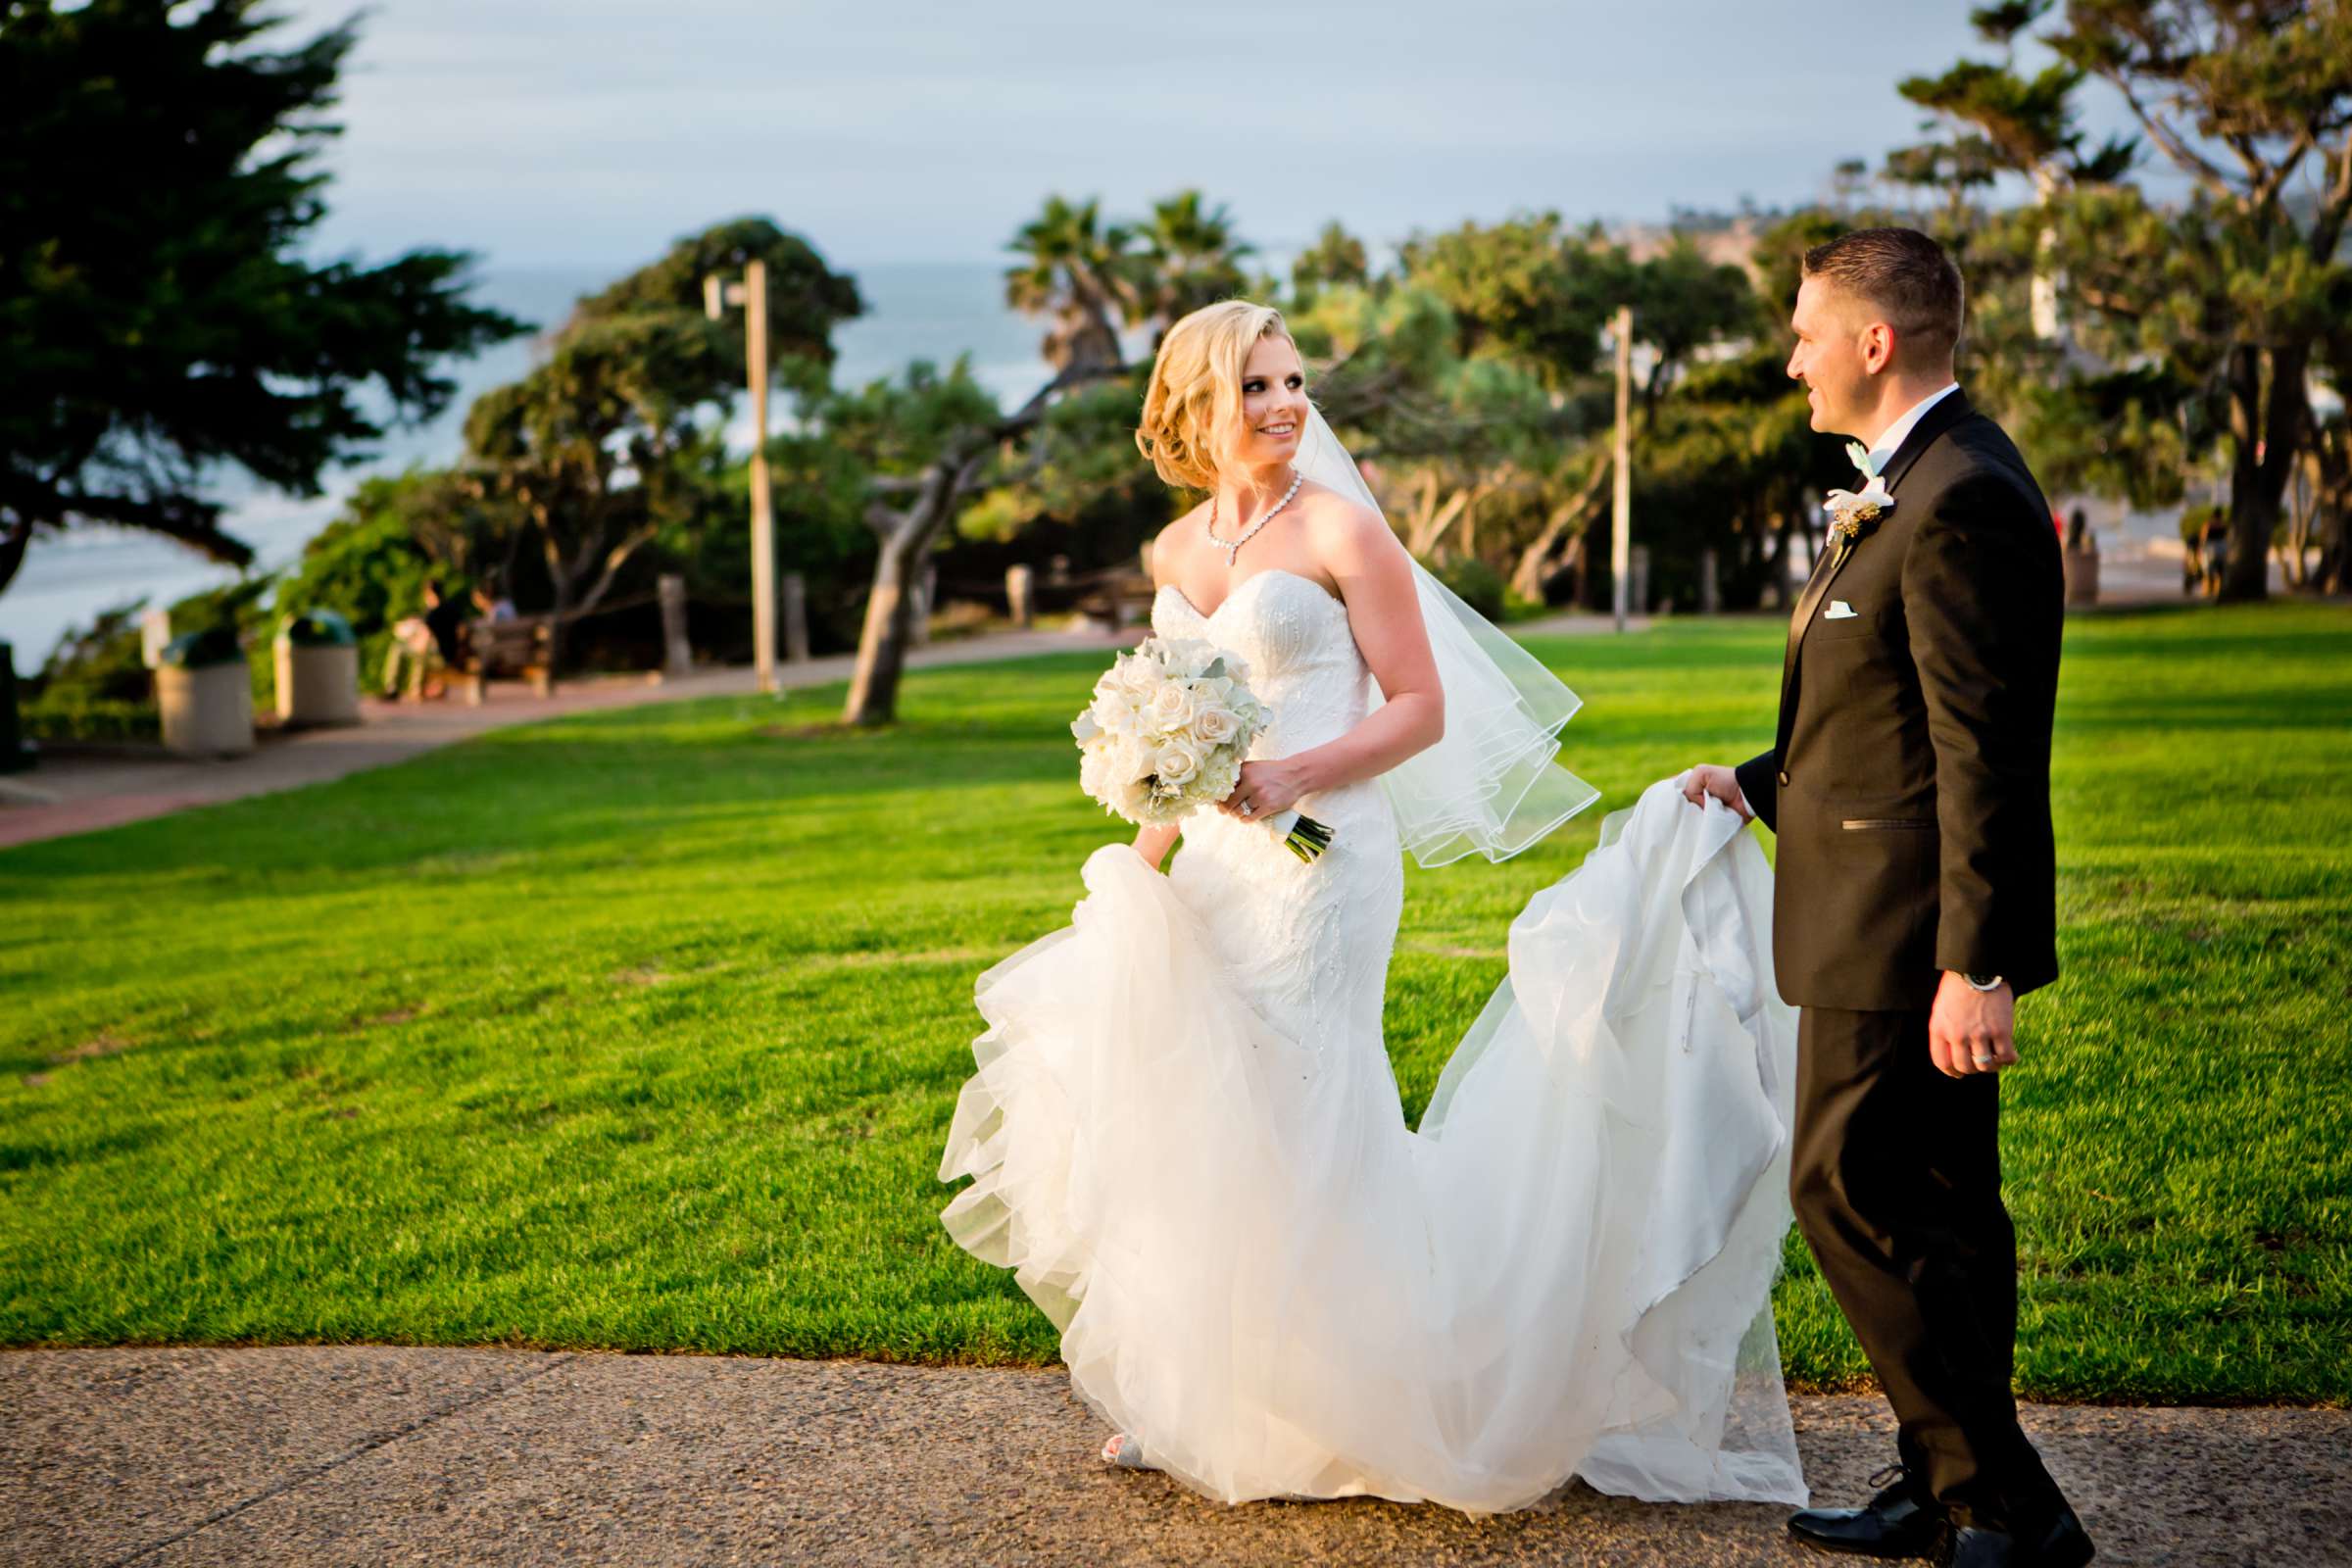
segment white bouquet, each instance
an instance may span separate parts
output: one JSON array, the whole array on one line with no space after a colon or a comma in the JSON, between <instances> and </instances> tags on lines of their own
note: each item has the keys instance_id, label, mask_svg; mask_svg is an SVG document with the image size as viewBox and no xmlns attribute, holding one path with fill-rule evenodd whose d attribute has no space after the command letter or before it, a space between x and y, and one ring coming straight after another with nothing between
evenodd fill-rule
<instances>
[{"instance_id":1,"label":"white bouquet","mask_svg":"<svg viewBox=\"0 0 2352 1568\"><path fill-rule=\"evenodd\" d=\"M1205 640L1149 637L1132 652L1119 655L1097 683L1089 706L1070 725L1081 752L1080 787L1110 813L1140 825L1167 824L1226 799L1234 790L1249 747L1273 714L1249 689L1247 663ZM1302 860L1313 860L1332 840L1330 828L1290 808L1265 819Z\"/></svg>"}]
</instances>

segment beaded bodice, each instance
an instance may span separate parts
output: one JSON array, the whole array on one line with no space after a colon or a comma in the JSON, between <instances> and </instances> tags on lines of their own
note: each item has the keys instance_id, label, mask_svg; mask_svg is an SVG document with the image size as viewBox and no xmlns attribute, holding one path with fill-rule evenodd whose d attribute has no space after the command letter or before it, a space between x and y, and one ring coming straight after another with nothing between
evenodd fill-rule
<instances>
[{"instance_id":1,"label":"beaded bodice","mask_svg":"<svg viewBox=\"0 0 2352 1568\"><path fill-rule=\"evenodd\" d=\"M1386 1077L1386 1057L1379 1045L1382 997L1401 902L1402 866L1394 817L1378 780L1367 778L1300 797L1298 808L1334 829L1334 842L1315 862L1300 862L1267 826L1205 808L1187 818L1169 879L1216 934L1221 950L1269 1019L1320 1054L1325 1041L1369 1042ZM1205 638L1248 662L1250 688L1273 712L1247 755L1252 760L1293 757L1345 735L1370 711L1375 685L1351 631L1346 605L1310 578L1278 567L1249 574L1206 615L1173 585L1162 585L1152 605L1152 628L1162 636Z\"/></svg>"}]
</instances>

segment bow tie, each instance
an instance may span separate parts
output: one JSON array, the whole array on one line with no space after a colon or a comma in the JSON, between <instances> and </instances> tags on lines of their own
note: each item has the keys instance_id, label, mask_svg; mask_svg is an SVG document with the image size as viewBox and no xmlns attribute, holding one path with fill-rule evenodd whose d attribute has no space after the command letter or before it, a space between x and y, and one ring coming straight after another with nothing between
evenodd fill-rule
<instances>
[{"instance_id":1,"label":"bow tie","mask_svg":"<svg viewBox=\"0 0 2352 1568\"><path fill-rule=\"evenodd\" d=\"M1876 478L1882 466L1882 461L1858 441L1848 441L1845 450L1849 459L1865 480Z\"/></svg>"}]
</instances>

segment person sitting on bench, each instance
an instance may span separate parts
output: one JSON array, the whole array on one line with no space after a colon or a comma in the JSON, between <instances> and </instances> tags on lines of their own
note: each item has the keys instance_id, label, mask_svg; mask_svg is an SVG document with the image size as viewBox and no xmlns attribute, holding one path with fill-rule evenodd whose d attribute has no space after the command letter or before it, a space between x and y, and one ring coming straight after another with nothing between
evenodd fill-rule
<instances>
[{"instance_id":1,"label":"person sitting on bench","mask_svg":"<svg viewBox=\"0 0 2352 1568\"><path fill-rule=\"evenodd\" d=\"M455 663L460 656L459 631L467 608L466 600L445 594L440 578L427 579L423 591L426 609L421 616L405 616L393 629L394 640L386 662L382 686L387 697L398 694L404 663L407 671L407 695L412 698L439 694L438 682L429 694L424 689L428 676Z\"/></svg>"},{"instance_id":2,"label":"person sitting on bench","mask_svg":"<svg viewBox=\"0 0 2352 1568\"><path fill-rule=\"evenodd\" d=\"M498 591L493 581L486 580L475 585L471 591L470 598L479 619L493 622L501 622L515 619L517 612L513 601Z\"/></svg>"}]
</instances>

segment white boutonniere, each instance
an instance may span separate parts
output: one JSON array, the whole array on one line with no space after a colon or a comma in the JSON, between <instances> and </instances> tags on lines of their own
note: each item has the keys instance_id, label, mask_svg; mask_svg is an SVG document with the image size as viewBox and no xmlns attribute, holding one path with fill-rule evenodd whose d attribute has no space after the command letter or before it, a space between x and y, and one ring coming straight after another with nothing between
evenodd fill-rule
<instances>
[{"instance_id":1,"label":"white boutonniere","mask_svg":"<svg viewBox=\"0 0 2352 1568\"><path fill-rule=\"evenodd\" d=\"M1836 488L1830 491L1823 509L1831 518L1831 532L1842 552L1849 550L1894 507L1895 502L1881 476L1873 474L1859 493Z\"/></svg>"}]
</instances>

